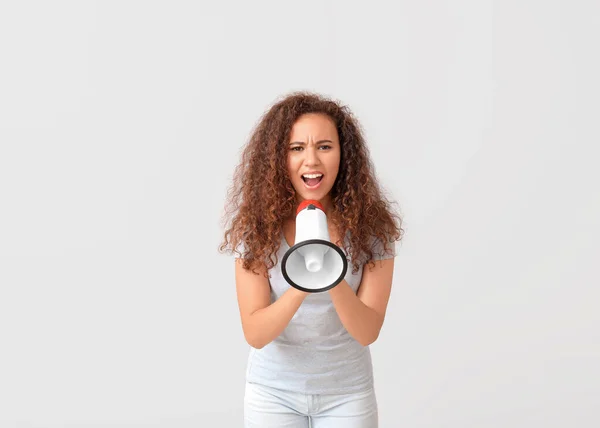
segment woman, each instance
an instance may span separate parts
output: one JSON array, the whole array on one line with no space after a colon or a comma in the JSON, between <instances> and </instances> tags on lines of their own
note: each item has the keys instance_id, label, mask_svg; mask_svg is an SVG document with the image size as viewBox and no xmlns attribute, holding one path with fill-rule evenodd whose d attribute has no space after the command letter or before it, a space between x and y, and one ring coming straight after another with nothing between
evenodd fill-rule
<instances>
[{"instance_id":1,"label":"woman","mask_svg":"<svg viewBox=\"0 0 600 428\"><path fill-rule=\"evenodd\" d=\"M237 297L244 336L251 347L247 366L244 405L245 427L374 428L378 426L378 413L369 345L376 340L382 327L391 290L396 241L402 238L401 218L395 213L379 188L360 126L348 108L319 94L295 92L276 102L263 116L253 132L235 172L226 213L231 217L220 250L227 248L237 254L235 269ZM306 199L317 200L325 210L331 241L342 248L349 261L346 276L338 285L324 292L306 293L290 286L282 276L281 261L285 253L295 242L295 209Z\"/></svg>"}]
</instances>

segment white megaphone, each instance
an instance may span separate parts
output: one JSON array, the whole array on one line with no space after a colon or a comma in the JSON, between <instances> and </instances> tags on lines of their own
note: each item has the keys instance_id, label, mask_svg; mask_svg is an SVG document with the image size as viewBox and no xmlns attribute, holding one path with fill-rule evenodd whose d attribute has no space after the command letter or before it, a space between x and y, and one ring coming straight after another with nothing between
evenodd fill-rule
<instances>
[{"instance_id":1,"label":"white megaphone","mask_svg":"<svg viewBox=\"0 0 600 428\"><path fill-rule=\"evenodd\" d=\"M325 291L334 287L342 281L347 271L348 263L343 250L330 241L326 216L322 205L317 200L305 200L299 205L296 215L296 230L295 243L284 255L282 261L282 273L287 282L292 286L300 290L312 293Z\"/></svg>"}]
</instances>

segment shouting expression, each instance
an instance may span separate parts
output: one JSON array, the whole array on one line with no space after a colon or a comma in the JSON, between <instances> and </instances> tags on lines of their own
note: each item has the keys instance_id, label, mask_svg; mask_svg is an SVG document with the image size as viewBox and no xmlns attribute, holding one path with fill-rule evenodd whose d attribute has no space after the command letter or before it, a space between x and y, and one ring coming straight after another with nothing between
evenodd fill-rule
<instances>
[{"instance_id":1,"label":"shouting expression","mask_svg":"<svg viewBox=\"0 0 600 428\"><path fill-rule=\"evenodd\" d=\"M328 115L317 113L308 113L299 117L292 127L289 143L287 161L287 166L289 175L298 197L298 202L307 199L316 199L325 205L329 205L330 199L330 192L335 182L339 170L341 150L337 129L332 119Z\"/></svg>"}]
</instances>

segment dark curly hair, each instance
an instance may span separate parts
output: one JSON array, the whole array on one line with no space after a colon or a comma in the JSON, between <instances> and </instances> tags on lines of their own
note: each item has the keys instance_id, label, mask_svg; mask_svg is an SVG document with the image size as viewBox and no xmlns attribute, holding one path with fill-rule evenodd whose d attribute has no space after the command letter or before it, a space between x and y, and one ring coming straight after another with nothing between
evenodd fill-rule
<instances>
[{"instance_id":1,"label":"dark curly hair","mask_svg":"<svg viewBox=\"0 0 600 428\"><path fill-rule=\"evenodd\" d=\"M391 209L392 203L385 198L376 180L374 170L360 125L348 107L323 95L305 91L295 91L276 101L262 116L253 131L241 156L241 161L234 171L233 182L227 193L227 202L223 219L226 230L218 251L235 252L243 258L243 267L254 272L261 266L266 271L277 264L277 252L281 246L284 220L293 216L298 205L295 192L286 167L288 143L292 126L301 115L308 113L320 113L328 115L335 123L339 137L341 152L339 172L331 191L332 213L328 214L328 221L339 231L350 232L349 245L343 244L346 252L350 258L354 273L373 256L373 242L383 242L386 251L392 243L401 239L404 233L401 217Z\"/></svg>"}]
</instances>

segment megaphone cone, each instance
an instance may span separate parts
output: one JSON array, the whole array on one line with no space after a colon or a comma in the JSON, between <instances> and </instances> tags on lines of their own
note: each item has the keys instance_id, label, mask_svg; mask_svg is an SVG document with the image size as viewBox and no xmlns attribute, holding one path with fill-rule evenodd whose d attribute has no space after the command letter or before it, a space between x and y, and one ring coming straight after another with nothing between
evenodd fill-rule
<instances>
[{"instance_id":1,"label":"megaphone cone","mask_svg":"<svg viewBox=\"0 0 600 428\"><path fill-rule=\"evenodd\" d=\"M322 205L317 200L305 200L298 207L296 217L296 234L295 243L285 254L282 260L282 273L287 282L292 286L300 290L311 293L327 291L341 282L347 272L348 262L341 248L334 244L330 240L327 224L327 219Z\"/></svg>"}]
</instances>

